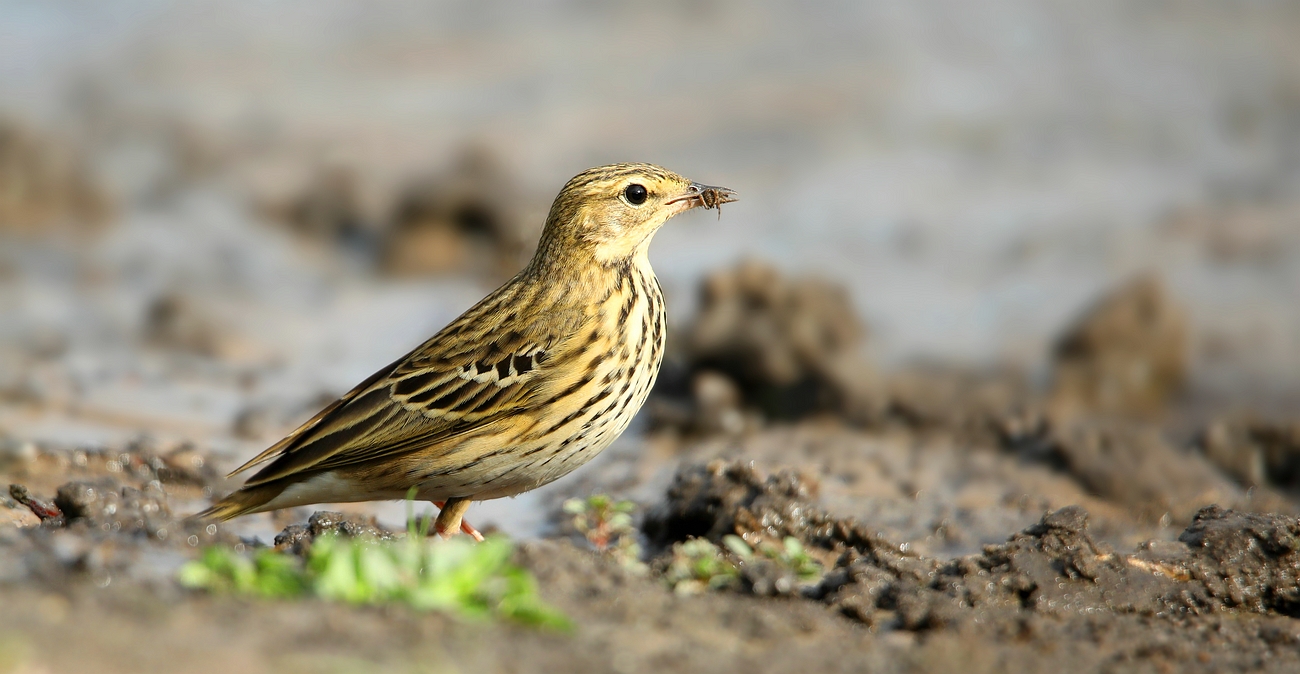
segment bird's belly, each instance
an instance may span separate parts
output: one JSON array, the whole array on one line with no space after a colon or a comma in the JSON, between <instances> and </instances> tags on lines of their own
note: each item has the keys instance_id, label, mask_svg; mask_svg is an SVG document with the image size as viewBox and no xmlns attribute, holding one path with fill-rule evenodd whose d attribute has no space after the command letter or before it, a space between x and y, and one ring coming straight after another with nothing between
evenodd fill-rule
<instances>
[{"instance_id":1,"label":"bird's belly","mask_svg":"<svg viewBox=\"0 0 1300 674\"><path fill-rule=\"evenodd\" d=\"M579 446L573 444L571 451L558 451L549 457L523 464L522 468L511 471L498 477L486 480L478 487L473 496L474 500L487 500L516 495L543 486L563 477L595 457L612 443L618 434L614 433L597 441Z\"/></svg>"},{"instance_id":2,"label":"bird's belly","mask_svg":"<svg viewBox=\"0 0 1300 674\"><path fill-rule=\"evenodd\" d=\"M534 437L525 432L502 441L511 451L498 452L502 446L484 447L475 452L490 458L483 459L470 470L446 477L456 479L460 484L452 485L444 483L439 486L459 490L457 495L482 500L512 496L547 484L566 475L592 459L614 442L626 429L647 398L657 376L662 349L651 344L641 344L647 351L639 360L640 366L602 386L594 387L578 397L577 403L549 411L550 417L573 418L545 435ZM587 404L594 398L601 398L597 404Z\"/></svg>"},{"instance_id":3,"label":"bird's belly","mask_svg":"<svg viewBox=\"0 0 1300 674\"><path fill-rule=\"evenodd\" d=\"M274 498L259 508L255 512L326 503L343 503L401 499L405 497L405 490L385 488L363 480L354 479L337 471L330 471L315 475L307 479L290 485Z\"/></svg>"}]
</instances>

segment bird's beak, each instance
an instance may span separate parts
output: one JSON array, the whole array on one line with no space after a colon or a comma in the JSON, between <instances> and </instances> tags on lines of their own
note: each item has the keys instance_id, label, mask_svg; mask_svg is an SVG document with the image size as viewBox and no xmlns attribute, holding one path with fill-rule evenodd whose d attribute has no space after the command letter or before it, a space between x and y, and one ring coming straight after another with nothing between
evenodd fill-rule
<instances>
[{"instance_id":1,"label":"bird's beak","mask_svg":"<svg viewBox=\"0 0 1300 674\"><path fill-rule=\"evenodd\" d=\"M695 207L702 207L707 209L717 208L720 213L721 204L737 201L735 192L728 188L704 185L699 183L692 182L685 194L667 201L668 205L683 203L682 211L688 210Z\"/></svg>"}]
</instances>

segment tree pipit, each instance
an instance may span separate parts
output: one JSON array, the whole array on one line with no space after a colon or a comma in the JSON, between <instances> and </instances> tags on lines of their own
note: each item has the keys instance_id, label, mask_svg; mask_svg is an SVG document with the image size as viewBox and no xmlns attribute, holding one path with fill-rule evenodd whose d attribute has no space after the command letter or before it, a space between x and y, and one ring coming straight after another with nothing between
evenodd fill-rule
<instances>
[{"instance_id":1,"label":"tree pipit","mask_svg":"<svg viewBox=\"0 0 1300 674\"><path fill-rule=\"evenodd\" d=\"M665 338L663 297L646 254L653 235L670 217L697 207L716 208L735 199L730 189L700 185L655 165L618 164L586 170L569 181L554 200L534 257L521 272L407 355L374 374L281 440L236 470L233 475L266 463L239 489L198 515L225 520L245 514L318 503L403 499L413 487L417 498L434 502L441 509L434 528L443 537L462 531L482 539L462 518L471 502L515 495L551 482L593 458L623 432L652 389L661 363Z\"/></svg>"}]
</instances>

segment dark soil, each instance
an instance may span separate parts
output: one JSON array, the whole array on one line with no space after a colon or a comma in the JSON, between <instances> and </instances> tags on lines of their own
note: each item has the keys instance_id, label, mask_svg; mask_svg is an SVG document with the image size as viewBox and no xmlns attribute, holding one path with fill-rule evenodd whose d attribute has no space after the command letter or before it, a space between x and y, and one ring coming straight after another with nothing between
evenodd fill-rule
<instances>
[{"instance_id":1,"label":"dark soil","mask_svg":"<svg viewBox=\"0 0 1300 674\"><path fill-rule=\"evenodd\" d=\"M746 465L720 461L683 471L645 529L658 542L700 534L714 539L733 532L756 544L763 539L794 535L832 562L820 583L799 592L803 599L819 602L871 629L873 638L899 631L917 635L922 641L955 639L975 662L996 663L999 671L1034 671L1055 658L1061 671L1118 671L1140 666L1174 667L1176 671L1215 671L1249 669L1288 671L1300 665L1300 627L1291 619L1299 609L1300 521L1290 517L1239 513L1212 506L1202 509L1175 542L1152 541L1131 553L1117 553L1090 536L1087 511L1077 505L1056 510L999 545L986 545L981 553L947 560L924 557L880 536L858 520L833 518L809 501L811 486L789 471L766 477ZM746 585L753 594L776 594L781 585L763 577L770 568L746 569ZM931 658L922 644L912 654Z\"/></svg>"},{"instance_id":2,"label":"dark soil","mask_svg":"<svg viewBox=\"0 0 1300 674\"><path fill-rule=\"evenodd\" d=\"M187 671L327 671L344 663L380 663L403 672L433 665L484 671L708 671L746 667L770 671L1043 671L1294 671L1300 663L1300 520L1209 506L1190 511L1181 533L1149 517L1163 504L1195 501L1175 479L1169 492L1144 485L1143 471L1166 471L1161 451L1173 453L1169 462L1200 466L1200 455L1172 449L1145 452L1142 463L1083 461L1069 439L1046 439L1037 454L1011 445L963 448L944 432L860 431L824 421L735 437L692 441L679 448L689 459L642 522L651 570L682 539L737 534L756 547L794 535L826 569L819 581L799 582L777 564L746 563L739 587L692 596L677 595L653 571L642 576L565 538L521 544L518 559L538 577L543 595L579 625L571 636L496 624L468 624L398 608L360 609L309 601L278 603L221 598L181 590L171 578L176 567L206 545L251 546L222 528L185 521L169 501L189 498L218 481L210 469L196 467L188 447L161 458L144 449L86 454L65 465L44 450L7 469L33 486L23 496L51 507L40 524L0 528L0 595L8 609L0 619L9 659L39 662L56 670L136 671L162 665ZM322 531L382 537L391 535L372 521L323 512L277 536L277 547L299 551ZM1251 501L1207 467L1203 478L1246 507ZM1114 431L1102 444L1138 452L1141 436ZM1106 477L1105 464L1128 478ZM708 455L745 457L697 462ZM50 487L56 475L76 479ZM13 514L29 510L10 499Z\"/></svg>"}]
</instances>

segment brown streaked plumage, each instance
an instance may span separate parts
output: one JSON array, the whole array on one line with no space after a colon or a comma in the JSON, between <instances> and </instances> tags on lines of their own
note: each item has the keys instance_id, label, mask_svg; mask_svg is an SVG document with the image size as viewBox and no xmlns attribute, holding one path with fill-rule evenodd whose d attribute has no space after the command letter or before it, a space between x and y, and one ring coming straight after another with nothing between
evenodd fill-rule
<instances>
[{"instance_id":1,"label":"brown streaked plumage","mask_svg":"<svg viewBox=\"0 0 1300 674\"><path fill-rule=\"evenodd\" d=\"M646 253L654 233L670 217L695 207L716 208L735 199L731 190L697 184L662 168L646 164L617 164L586 170L569 181L554 201L533 260L516 276L407 355L379 371L231 475L265 464L244 486L198 515L218 519L314 503L401 499L415 486L418 498L439 504L438 532L449 536L459 528L478 536L461 518L470 502L514 495L553 481L595 456L622 433L652 388L662 359L665 334L663 298Z\"/></svg>"}]
</instances>

